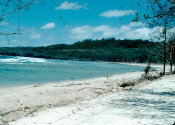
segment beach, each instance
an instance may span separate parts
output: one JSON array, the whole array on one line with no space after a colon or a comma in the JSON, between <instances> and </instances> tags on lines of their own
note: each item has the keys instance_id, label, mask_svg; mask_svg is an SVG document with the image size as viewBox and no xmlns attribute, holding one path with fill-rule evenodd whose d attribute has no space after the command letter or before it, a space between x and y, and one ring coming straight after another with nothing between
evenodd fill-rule
<instances>
[{"instance_id":1,"label":"beach","mask_svg":"<svg viewBox=\"0 0 175 125\"><path fill-rule=\"evenodd\" d=\"M165 76L161 78L154 81L146 81L141 84L143 85L136 86L130 90L126 90L121 92L104 95L90 100L86 100L65 106L54 108L49 109L42 111L37 112L26 117L20 119L15 122L13 122L9 125L41 125L39 124L46 125L117 125L172 125L175 121L175 111L174 107L175 107L174 103L175 99L174 97L175 81L174 75L168 75L170 76Z\"/></svg>"},{"instance_id":2,"label":"beach","mask_svg":"<svg viewBox=\"0 0 175 125\"><path fill-rule=\"evenodd\" d=\"M30 85L14 87L4 87L0 89L0 101L3 103L0 103L0 123L8 123L12 125L37 125L41 124L45 125L50 124L66 124L64 125L75 123L75 125L83 124L84 122L81 123L81 121L77 122L74 118L72 122L71 120L72 115L76 115L76 111L82 110L86 117L86 112L84 112L85 109L94 107L95 109L90 109L87 111L96 111L96 105L100 104L100 100L106 100L110 96L117 94L115 93L120 93L129 91L134 88L137 89L142 88L147 85L152 84L152 81L136 82L140 79L143 72L132 72L130 73L120 74L90 79L63 82L55 83L44 84ZM131 86L121 87L122 83L132 82L137 84ZM174 80L174 76L170 76L170 80ZM97 100L97 102L93 102ZM86 105L83 104L86 103ZM98 113L98 108L97 111Z\"/></svg>"},{"instance_id":3,"label":"beach","mask_svg":"<svg viewBox=\"0 0 175 125\"><path fill-rule=\"evenodd\" d=\"M135 72L137 73L132 72L134 73L128 73L124 74L105 77L77 81L73 81L58 83L52 83L46 84L32 85L17 87L13 87L1 88L0 93L0 101L3 103L0 103L1 115L1 122L4 122L13 121L19 118L20 118L37 111L52 107L57 107L66 105L74 103L78 101L84 100L97 97L97 96L102 94L120 91L118 87L121 82L125 82L127 80L132 80L140 78L141 72Z\"/></svg>"},{"instance_id":4,"label":"beach","mask_svg":"<svg viewBox=\"0 0 175 125\"><path fill-rule=\"evenodd\" d=\"M142 1L126 0L102 0L98 1L88 0L40 0L1 0L0 5L0 107L0 125L175 125L175 0L148 0Z\"/></svg>"}]
</instances>

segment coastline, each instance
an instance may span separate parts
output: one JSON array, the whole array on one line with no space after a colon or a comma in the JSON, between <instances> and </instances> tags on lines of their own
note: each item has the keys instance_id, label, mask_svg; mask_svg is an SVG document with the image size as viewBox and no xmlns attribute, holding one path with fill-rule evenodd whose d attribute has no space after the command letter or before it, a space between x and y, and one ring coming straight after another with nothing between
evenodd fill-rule
<instances>
[{"instance_id":1,"label":"coastline","mask_svg":"<svg viewBox=\"0 0 175 125\"><path fill-rule=\"evenodd\" d=\"M73 104L63 106L54 108L49 108L43 111L39 111L35 113L29 115L9 124L10 125L69 125L114 125L118 124L123 125L173 125L175 116L174 101L175 101L174 94L175 85L174 84L174 75L167 75L153 81L145 81L139 85L134 86L131 91L123 91L116 93L107 94L100 96L96 98L80 101Z\"/></svg>"},{"instance_id":2,"label":"coastline","mask_svg":"<svg viewBox=\"0 0 175 125\"><path fill-rule=\"evenodd\" d=\"M63 107L79 103L86 101L89 102L89 101L97 98L109 96L113 94L122 92L126 90L130 90L133 86L129 86L124 88L120 86L122 84L127 82L131 82L139 80L143 72L130 72L132 73L119 74L108 76L90 79L79 80L69 81L54 83L42 84L34 85L30 85L14 87L5 87L0 89L0 101L3 103L0 103L0 123L12 123L17 120L18 122L21 119L25 118L38 112L43 112L47 110L51 110L55 108L60 108L64 111ZM136 88L142 88L142 87L151 83L150 81L147 81L140 84L136 85ZM127 65L146 66L146 64L123 63L121 63ZM161 65L154 65L153 67L157 69L161 69ZM21 125L25 123L21 122Z\"/></svg>"},{"instance_id":3,"label":"coastline","mask_svg":"<svg viewBox=\"0 0 175 125\"><path fill-rule=\"evenodd\" d=\"M105 94L115 93L123 90L123 88L118 86L122 83L139 79L142 73L143 72L133 72L131 73L119 74L111 76L82 80L71 81L55 83L44 84L32 85L13 87L5 87L0 89L0 101L3 103L0 103L0 123L6 123L17 120L18 119L27 116L32 113L40 110L41 111L50 108L63 106L75 103L79 101L92 99Z\"/></svg>"}]
</instances>

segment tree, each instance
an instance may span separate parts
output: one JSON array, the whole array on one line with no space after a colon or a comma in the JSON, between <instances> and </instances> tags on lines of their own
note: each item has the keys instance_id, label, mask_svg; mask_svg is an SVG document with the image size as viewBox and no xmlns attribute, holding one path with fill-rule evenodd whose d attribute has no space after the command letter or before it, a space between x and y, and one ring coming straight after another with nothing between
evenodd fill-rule
<instances>
[{"instance_id":1,"label":"tree","mask_svg":"<svg viewBox=\"0 0 175 125\"><path fill-rule=\"evenodd\" d=\"M168 56L168 58L167 58L170 64L170 72L173 73L173 72L172 68L175 63L175 34L173 33L170 40L168 42L167 50L168 54L167 52Z\"/></svg>"},{"instance_id":2,"label":"tree","mask_svg":"<svg viewBox=\"0 0 175 125\"><path fill-rule=\"evenodd\" d=\"M137 21L144 20L146 22L147 26L152 27L158 27L162 28L162 31L160 31L161 35L159 37L161 38L163 36L164 39L161 39L163 42L163 59L164 61L163 74L165 74L166 58L166 50L167 36L168 30L169 30L174 27L175 19L175 1L173 0L145 0L147 1L143 1L143 3L136 3L139 5L137 6L146 5L146 7L141 7L144 8L144 12L142 13L136 13L136 16L134 20L133 18L133 21ZM140 10L139 12L141 12Z\"/></svg>"},{"instance_id":3,"label":"tree","mask_svg":"<svg viewBox=\"0 0 175 125\"><path fill-rule=\"evenodd\" d=\"M10 18L10 16L19 12L21 12L25 10L25 9L29 7L34 3L37 1L31 0L2 0L0 3L0 22L1 24L6 23L7 23L7 18ZM0 34L1 35L13 35L22 34L17 32L6 33L1 31ZM19 22L18 20L18 22L18 30L20 25ZM19 14L17 15L18 17L19 20Z\"/></svg>"}]
</instances>

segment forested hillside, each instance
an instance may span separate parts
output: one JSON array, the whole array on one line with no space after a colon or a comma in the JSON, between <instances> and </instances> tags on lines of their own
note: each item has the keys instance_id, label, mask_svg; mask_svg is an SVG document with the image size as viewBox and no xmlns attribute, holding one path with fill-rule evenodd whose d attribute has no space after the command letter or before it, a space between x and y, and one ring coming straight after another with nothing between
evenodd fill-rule
<instances>
[{"instance_id":1,"label":"forested hillside","mask_svg":"<svg viewBox=\"0 0 175 125\"><path fill-rule=\"evenodd\" d=\"M161 62L161 61L157 56L156 57L154 52L160 51L158 52L162 51L155 48L161 43L149 42L150 41L137 40L116 40L113 38L108 38L110 39L92 40L86 40L69 45L63 44L39 47L6 47L0 48L0 55L19 56L35 57L44 58L60 59L69 60L77 60L100 61L121 62L146 62L150 59L154 62ZM154 51L153 53L152 51L153 49Z\"/></svg>"}]
</instances>

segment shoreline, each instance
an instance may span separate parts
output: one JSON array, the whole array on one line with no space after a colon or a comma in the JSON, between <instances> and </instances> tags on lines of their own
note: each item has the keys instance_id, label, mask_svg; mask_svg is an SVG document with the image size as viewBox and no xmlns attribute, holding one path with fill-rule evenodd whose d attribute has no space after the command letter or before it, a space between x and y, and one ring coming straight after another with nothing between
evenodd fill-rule
<instances>
[{"instance_id":1,"label":"shoreline","mask_svg":"<svg viewBox=\"0 0 175 125\"><path fill-rule=\"evenodd\" d=\"M109 69L105 68L107 72L106 73L101 72L97 72L93 73L94 71L99 71L92 67L92 71L90 70L92 73L91 75L83 75L83 72L82 75L76 74L77 75L72 75L70 73L74 74L72 72L68 73L71 75L68 75L65 77L63 76L63 78L61 77L62 75L59 74L52 78L53 77L43 80L38 78L38 80L34 78L34 80L31 79L33 78L29 73L29 77L26 78L30 80L23 79L23 77L19 78L21 77L18 78L18 76L14 78L12 73L12 77L14 80L13 82L9 76L9 78L2 74L2 79L3 77L7 79L3 79L2 80L0 84L0 88L14 87L19 86L19 87L22 86L34 85L41 84L47 84L55 82L64 82L82 80L98 78L105 76L109 76L117 74L121 74L134 71L143 71L143 67L137 69L139 70L134 69L134 68L138 68L136 67L133 66L133 69L131 67L131 69L125 71L125 70L123 71L119 69L117 69L110 64L112 63L108 62L89 61L85 61L83 62L88 64L88 62L93 64L98 65L100 64L99 68L104 68L100 65L107 64L109 64ZM18 59L18 58L13 61L18 60L13 64L18 64L18 61L22 60L23 63L19 63L22 64L26 62L31 61L27 59ZM52 63L54 64L58 62L58 64L60 60L57 60L57 62L53 62L49 60L47 61L46 59L46 64ZM39 61L32 58L31 62L28 64L32 65L33 61L35 64L35 60L37 62L39 62ZM124 64L116 63L115 64L120 67L120 66ZM14 60L13 59L11 60L10 58L10 62ZM44 59L45 58L40 58L41 60ZM23 76L23 74L18 75L21 76ZM87 67L85 71L88 70ZM39 74L40 75L38 72L38 71L35 72ZM6 65L6 63L5 63L1 63L4 64ZM71 61L72 64L72 60L68 60ZM42 61L41 62L41 64L43 64ZM13 72L14 74L15 76L15 72ZM61 72L63 74L65 73L63 71L63 73ZM128 68L123 67L126 69ZM7 64L11 64L9 63L7 63ZM78 62L80 61L75 61ZM81 74L81 69L80 72ZM58 72L54 73L55 74ZM65 63L64 61L63 63ZM127 64L126 66L128 66ZM112 66L112 68L110 67ZM80 63L81 65L81 62ZM20 80L21 79L23 80Z\"/></svg>"},{"instance_id":2,"label":"shoreline","mask_svg":"<svg viewBox=\"0 0 175 125\"><path fill-rule=\"evenodd\" d=\"M126 125L171 125L175 122L174 120L175 116L174 102L175 101L174 94L175 85L174 84L174 75L167 75L152 81L144 81L139 85L134 86L131 90L127 91L121 91L117 93L112 93L103 95L96 98L89 99L77 102L76 103L59 107L49 108L45 110L36 112L29 115L9 124L10 125L51 125L110 125L117 125L115 124Z\"/></svg>"},{"instance_id":3,"label":"shoreline","mask_svg":"<svg viewBox=\"0 0 175 125\"><path fill-rule=\"evenodd\" d=\"M50 108L58 107L73 104L79 101L92 99L104 94L108 94L118 92L123 90L123 88L118 86L123 82L135 80L139 79L142 73L143 72L130 72L132 73L119 74L107 77L103 77L83 80L70 81L64 82L52 83L46 84L30 85L17 87L13 87L1 88L0 91L0 101L3 103L0 103L0 123L7 123L29 115L30 114L39 110L44 110Z\"/></svg>"},{"instance_id":4,"label":"shoreline","mask_svg":"<svg viewBox=\"0 0 175 125\"><path fill-rule=\"evenodd\" d=\"M131 89L131 87L130 86L125 88L119 86L123 83L139 80L143 72L129 72L131 73L119 74L114 75L107 77L100 77L88 79L59 82L49 83L44 84L28 85L13 87L0 88L0 101L3 103L0 103L0 124L3 123L7 123L15 121L33 114L34 113L40 111L38 112L44 111L48 109L66 106L74 104L78 102L86 101L94 99L103 96L110 95L114 93L118 93L127 90ZM149 80L148 82L139 85L136 87L142 87L148 84L149 84ZM137 64L138 67L139 66L143 66L147 64ZM136 65L136 64L132 64L124 63L127 65ZM156 69L161 67L161 65L155 67Z\"/></svg>"},{"instance_id":5,"label":"shoreline","mask_svg":"<svg viewBox=\"0 0 175 125\"><path fill-rule=\"evenodd\" d=\"M143 72L141 71L131 71L133 72L123 73L119 73L111 75L101 76L89 78L73 79L75 78L71 79L71 77L69 80L65 80L54 82L49 82L35 83L30 84L29 82L29 84L25 84L13 85L4 85L0 86L0 90L2 88L8 88L6 89L15 88L24 87L37 86L51 84L58 84L62 83L60 84L64 83L75 82L83 81L94 80L94 81L99 79L100 80L104 78L111 77L113 77L124 74L132 73L135 72L133 73L138 72ZM122 64L120 65L124 65L126 64ZM145 66L141 66L139 67L143 67Z\"/></svg>"},{"instance_id":6,"label":"shoreline","mask_svg":"<svg viewBox=\"0 0 175 125\"><path fill-rule=\"evenodd\" d=\"M26 84L9 85L4 85L0 86L0 90L2 88L8 88L19 87L32 86L36 86L45 84L60 83L64 82L77 81L87 80L92 79L92 80L95 79L101 79L102 77L106 77L104 76L100 76L96 77L88 78L74 79L75 78L71 79L71 77L69 80L65 80L54 82L46 82ZM109 63L122 65L135 66L144 67L142 68L146 67L147 63L132 63L124 62L126 63L120 62L114 62L98 61L93 61L91 62L103 63ZM155 63L151 64L151 67L156 69L156 70L160 72L161 70L162 72L162 69L163 65L161 64L153 64ZM125 74L127 73L116 73L118 74L106 75L107 76L113 76L118 75ZM166 71L168 72L170 68L169 69L169 65L166 65ZM68 60L71 61L79 61L77 60ZM134 72L141 72L139 71L131 71ZM34 58L36 57L32 57L30 58ZM42 58L40 59L44 59L46 58ZM173 68L175 68L174 65ZM90 62L92 61L88 61ZM129 73L131 73L130 71Z\"/></svg>"}]
</instances>

